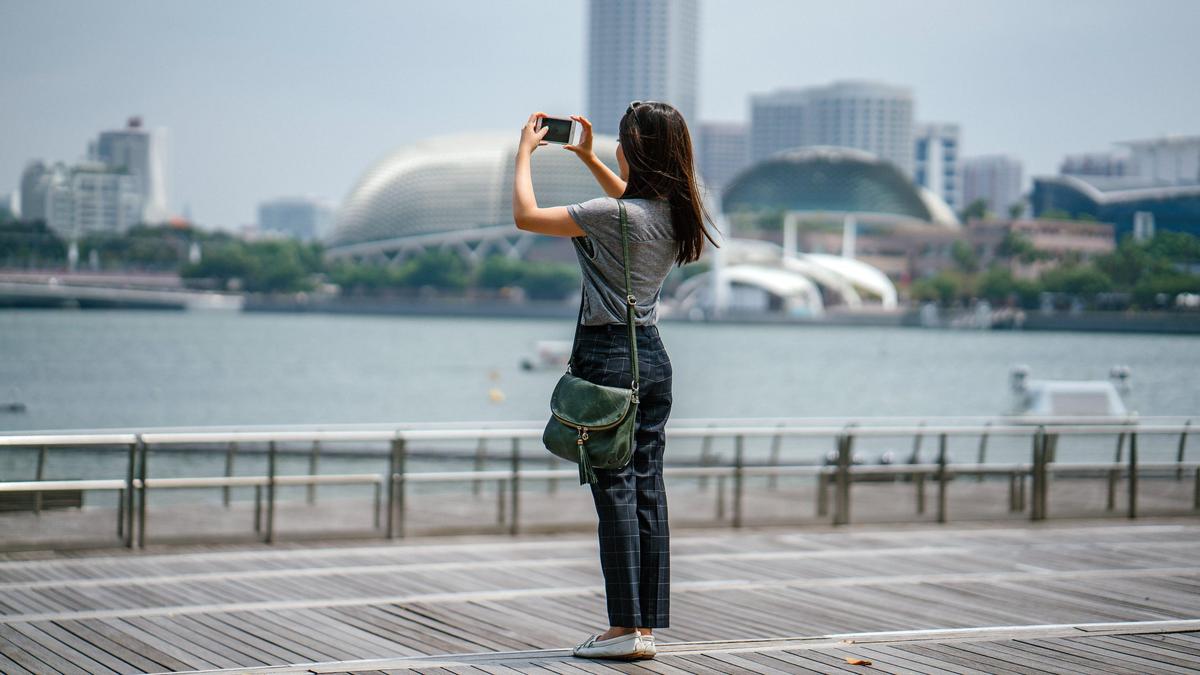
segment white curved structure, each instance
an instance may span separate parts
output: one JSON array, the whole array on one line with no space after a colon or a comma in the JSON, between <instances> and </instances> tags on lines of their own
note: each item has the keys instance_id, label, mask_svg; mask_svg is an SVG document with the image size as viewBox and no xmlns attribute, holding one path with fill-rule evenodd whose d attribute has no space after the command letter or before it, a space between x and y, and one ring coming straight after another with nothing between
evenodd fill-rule
<instances>
[{"instance_id":1,"label":"white curved structure","mask_svg":"<svg viewBox=\"0 0 1200 675\"><path fill-rule=\"evenodd\" d=\"M760 312L777 312L792 316L821 317L824 313L824 306L819 287L809 278L788 270L751 264L721 267L693 276L678 287L671 313L700 318L711 314L716 304L714 285L719 284L726 289L726 310Z\"/></svg>"},{"instance_id":2,"label":"white curved structure","mask_svg":"<svg viewBox=\"0 0 1200 675\"><path fill-rule=\"evenodd\" d=\"M796 253L792 256L785 256L781 246L772 242L750 239L728 238L722 244L722 266L728 269L748 268L777 269L783 273L802 277L839 297L843 305L856 309L873 305L890 310L898 307L898 293L892 281L880 270L862 261L835 255L815 253ZM740 278L743 283L753 283L764 276L749 276ZM863 300L862 291L880 299L876 302ZM683 285L676 292L677 300L682 300ZM708 276L710 283L718 280Z\"/></svg>"},{"instance_id":3,"label":"white curved structure","mask_svg":"<svg viewBox=\"0 0 1200 675\"><path fill-rule=\"evenodd\" d=\"M519 257L537 235L518 230L512 222L511 209L514 158L519 137L517 131L461 134L435 137L402 148L372 165L357 182L339 211L326 255L334 257L373 258L399 256L431 246L452 247L475 259L491 248ZM552 144L538 149L532 156L533 182L539 202L544 205L569 204L602 195L593 177L575 155ZM606 135L594 138L595 153L615 171L616 140Z\"/></svg>"}]
</instances>

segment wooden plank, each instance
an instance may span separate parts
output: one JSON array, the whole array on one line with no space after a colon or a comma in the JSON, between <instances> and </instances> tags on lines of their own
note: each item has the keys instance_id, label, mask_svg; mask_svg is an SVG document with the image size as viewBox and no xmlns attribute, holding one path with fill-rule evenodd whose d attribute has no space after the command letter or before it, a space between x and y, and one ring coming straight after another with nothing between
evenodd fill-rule
<instances>
[{"instance_id":1,"label":"wooden plank","mask_svg":"<svg viewBox=\"0 0 1200 675\"><path fill-rule=\"evenodd\" d=\"M1007 646L1005 641L970 642L966 641L956 641L949 644L959 651L976 654L981 657L1009 663L1014 667L1033 667L1050 670L1061 674L1074 673L1081 675L1094 675L1095 670L1073 664L1071 659L1051 658L1018 644L1014 647Z\"/></svg>"},{"instance_id":2,"label":"wooden plank","mask_svg":"<svg viewBox=\"0 0 1200 675\"><path fill-rule=\"evenodd\" d=\"M0 624L0 642L6 641L16 649L4 649L6 656L21 663L23 667L33 669L37 667L38 662L44 663L43 669L48 668L54 672L69 673L87 673L69 661L53 651L48 650L37 641L30 638L14 626ZM29 659L23 656L28 655Z\"/></svg>"},{"instance_id":3,"label":"wooden plank","mask_svg":"<svg viewBox=\"0 0 1200 675\"><path fill-rule=\"evenodd\" d=\"M58 654L71 655L78 655L73 662L77 665L93 668L95 673L103 673L109 671L116 673L130 672L132 666L123 660L114 656L105 650L96 648L94 644L83 640L71 633L52 623L42 623L26 626L15 626L28 634L35 630L44 635L46 639L36 638Z\"/></svg>"},{"instance_id":4,"label":"wooden plank","mask_svg":"<svg viewBox=\"0 0 1200 675\"><path fill-rule=\"evenodd\" d=\"M1006 663L997 661L993 659L980 659L972 655L963 653L953 649L948 649L943 645L937 645L930 643L907 644L902 647L903 650L927 656L931 659L945 664L944 668L952 670L957 666L963 668L978 670L986 668L987 673L1003 675L1029 675L1034 670L1019 668L1012 668Z\"/></svg>"},{"instance_id":5,"label":"wooden plank","mask_svg":"<svg viewBox=\"0 0 1200 675\"><path fill-rule=\"evenodd\" d=\"M168 645L191 655L191 660L197 661L200 668L231 668L243 665L228 657L220 645L200 644L201 641L192 639L190 635L179 631L170 622L159 619L154 621L133 617L121 619L124 625L129 626L126 630L135 630L143 637L139 639L146 640L148 636L158 636L157 643L164 650ZM215 651L208 646L216 647Z\"/></svg>"},{"instance_id":6,"label":"wooden plank","mask_svg":"<svg viewBox=\"0 0 1200 675\"><path fill-rule=\"evenodd\" d=\"M872 644L861 646L863 653L867 655L876 655L880 657L880 662L886 664L902 664L913 669L917 672L925 673L929 675L987 675L983 671L972 669L964 669L960 666L953 669L947 669L944 662L927 656L907 651L895 645Z\"/></svg>"},{"instance_id":7,"label":"wooden plank","mask_svg":"<svg viewBox=\"0 0 1200 675\"><path fill-rule=\"evenodd\" d=\"M98 648L111 654L141 671L150 672L166 670L177 670L187 668L187 664L163 654L145 645L139 645L132 648L114 640L83 622L62 622L59 626Z\"/></svg>"},{"instance_id":8,"label":"wooden plank","mask_svg":"<svg viewBox=\"0 0 1200 675\"><path fill-rule=\"evenodd\" d=\"M57 673L61 672L49 664L23 649L13 642L0 635L0 656L9 662L17 664L20 669L28 672L40 674L45 673Z\"/></svg>"}]
</instances>

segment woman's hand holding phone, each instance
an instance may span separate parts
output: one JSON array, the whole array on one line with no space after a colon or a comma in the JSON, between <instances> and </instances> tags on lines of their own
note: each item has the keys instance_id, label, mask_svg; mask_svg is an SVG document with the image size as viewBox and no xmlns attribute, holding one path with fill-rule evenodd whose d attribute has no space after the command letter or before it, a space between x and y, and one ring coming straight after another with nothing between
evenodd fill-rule
<instances>
[{"instance_id":1,"label":"woman's hand holding phone","mask_svg":"<svg viewBox=\"0 0 1200 675\"><path fill-rule=\"evenodd\" d=\"M571 115L570 118L580 123L582 129L578 143L574 145L564 145L563 148L576 154L582 160L586 162L594 158L592 125L587 118L577 115Z\"/></svg>"},{"instance_id":2,"label":"woman's hand holding phone","mask_svg":"<svg viewBox=\"0 0 1200 675\"><path fill-rule=\"evenodd\" d=\"M522 129L521 137L518 149L519 153L529 155L540 146L548 144L541 139L548 133L549 128L545 127L535 130L536 123L539 118L547 115L543 112L536 112L531 115Z\"/></svg>"}]
</instances>

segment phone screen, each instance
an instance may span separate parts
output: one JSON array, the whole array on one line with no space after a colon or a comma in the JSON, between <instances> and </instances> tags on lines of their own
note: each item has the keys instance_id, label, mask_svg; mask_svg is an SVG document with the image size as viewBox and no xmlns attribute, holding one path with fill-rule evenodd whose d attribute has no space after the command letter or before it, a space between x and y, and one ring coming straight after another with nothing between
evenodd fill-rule
<instances>
[{"instance_id":1,"label":"phone screen","mask_svg":"<svg viewBox=\"0 0 1200 675\"><path fill-rule=\"evenodd\" d=\"M568 119L542 118L541 122L543 126L548 128L549 130L543 140L549 142L565 144L569 144L570 140L572 121Z\"/></svg>"}]
</instances>

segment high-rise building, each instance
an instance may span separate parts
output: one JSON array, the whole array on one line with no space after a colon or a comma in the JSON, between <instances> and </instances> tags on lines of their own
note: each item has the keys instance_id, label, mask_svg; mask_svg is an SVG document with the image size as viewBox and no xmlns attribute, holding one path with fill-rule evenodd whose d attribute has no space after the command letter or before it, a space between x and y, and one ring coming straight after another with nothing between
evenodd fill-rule
<instances>
[{"instance_id":1,"label":"high-rise building","mask_svg":"<svg viewBox=\"0 0 1200 675\"><path fill-rule=\"evenodd\" d=\"M1200 136L1167 136L1158 138L1117 143L1129 149L1130 157L1131 173L1156 186L1200 184Z\"/></svg>"},{"instance_id":2,"label":"high-rise building","mask_svg":"<svg viewBox=\"0 0 1200 675\"><path fill-rule=\"evenodd\" d=\"M119 171L124 170L133 178L136 190L141 197L142 203L141 220L148 223L160 223L168 217L165 177L165 131L161 129L151 131L143 128L141 118L136 116L129 119L124 129L100 132L98 139L88 148L91 159L101 162L111 169Z\"/></svg>"},{"instance_id":3,"label":"high-rise building","mask_svg":"<svg viewBox=\"0 0 1200 675\"><path fill-rule=\"evenodd\" d=\"M320 200L303 197L276 199L261 203L258 208L258 229L260 233L272 232L286 235L307 241L324 238L330 234L333 226L333 208L328 204Z\"/></svg>"},{"instance_id":4,"label":"high-rise building","mask_svg":"<svg viewBox=\"0 0 1200 675\"><path fill-rule=\"evenodd\" d=\"M112 169L100 162L85 162L72 167L57 163L41 175L45 195L45 217L48 227L67 239L74 240L91 233L121 234L141 221L143 204L137 181L130 173Z\"/></svg>"},{"instance_id":5,"label":"high-rise building","mask_svg":"<svg viewBox=\"0 0 1200 675\"><path fill-rule=\"evenodd\" d=\"M748 138L748 130L746 124L726 122L705 122L700 124L694 135L696 148L697 165L704 182L709 189L719 191L749 163Z\"/></svg>"},{"instance_id":6,"label":"high-rise building","mask_svg":"<svg viewBox=\"0 0 1200 675\"><path fill-rule=\"evenodd\" d=\"M988 212L1000 217L1008 217L1010 207L1022 203L1022 191L1023 171L1021 162L1017 159L1001 155L990 155L962 159L963 187L962 205L964 209L980 198L986 203Z\"/></svg>"},{"instance_id":7,"label":"high-rise building","mask_svg":"<svg viewBox=\"0 0 1200 675\"><path fill-rule=\"evenodd\" d=\"M910 89L877 82L851 80L835 82L826 86L780 90L751 97L751 160L756 162L776 152L795 147L822 145L854 148L864 150L894 164L909 176L913 176L913 97Z\"/></svg>"},{"instance_id":8,"label":"high-rise building","mask_svg":"<svg viewBox=\"0 0 1200 675\"><path fill-rule=\"evenodd\" d=\"M928 189L943 198L947 205L956 211L962 208L961 199L962 186L959 165L960 130L958 124L938 123L927 123L917 125L914 130L914 182Z\"/></svg>"},{"instance_id":9,"label":"high-rise building","mask_svg":"<svg viewBox=\"0 0 1200 675\"><path fill-rule=\"evenodd\" d=\"M1101 177L1117 177L1129 175L1129 161L1127 157L1111 152L1099 152L1097 153L1084 153L1066 156L1060 165L1060 174L1065 175Z\"/></svg>"},{"instance_id":10,"label":"high-rise building","mask_svg":"<svg viewBox=\"0 0 1200 675\"><path fill-rule=\"evenodd\" d=\"M22 173L20 184L21 219L26 222L46 219L46 202L48 186L48 167L40 160L31 160L26 165Z\"/></svg>"},{"instance_id":11,"label":"high-rise building","mask_svg":"<svg viewBox=\"0 0 1200 675\"><path fill-rule=\"evenodd\" d=\"M596 133L616 135L620 119L632 100L660 100L675 106L689 123L693 122L697 102L698 24L699 0L591 0L589 10L588 90L587 113Z\"/></svg>"}]
</instances>

